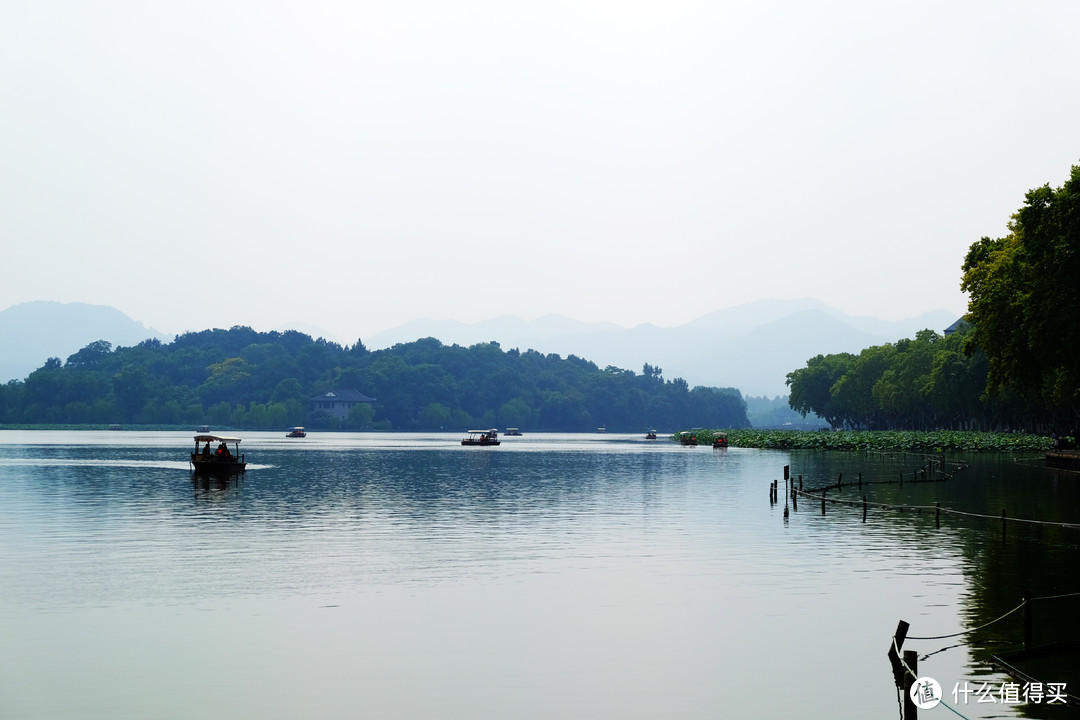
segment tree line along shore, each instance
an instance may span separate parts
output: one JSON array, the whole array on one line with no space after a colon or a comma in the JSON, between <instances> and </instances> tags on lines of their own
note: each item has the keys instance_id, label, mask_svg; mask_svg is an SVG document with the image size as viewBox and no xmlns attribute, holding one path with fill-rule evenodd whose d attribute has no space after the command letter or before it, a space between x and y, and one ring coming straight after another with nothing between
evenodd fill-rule
<instances>
[{"instance_id":1,"label":"tree line along shore","mask_svg":"<svg viewBox=\"0 0 1080 720\"><path fill-rule=\"evenodd\" d=\"M700 445L710 445L721 432L726 437L729 447L787 450L826 450L880 452L951 453L1042 453L1055 449L1054 437L1034 433L942 430L936 431L815 431L740 429L733 430L693 429ZM1058 438L1058 446L1076 447L1075 437ZM678 441L678 433L670 438Z\"/></svg>"},{"instance_id":2,"label":"tree line along shore","mask_svg":"<svg viewBox=\"0 0 1080 720\"><path fill-rule=\"evenodd\" d=\"M1016 432L952 431L817 431L762 429L738 429L732 430L693 428L693 432L701 446L711 445L714 439L723 433L730 447L737 448L787 450L833 450L838 451L940 453L1044 453L1055 449L1055 438L1040 434ZM98 431L109 430L154 431L191 431L190 426L160 425L109 426L97 424L0 424L0 430ZM1058 437L1058 447L1074 449L1078 447L1074 436ZM662 437L665 441L679 442L679 432ZM228 428L221 431L232 431L236 428Z\"/></svg>"},{"instance_id":3,"label":"tree line along shore","mask_svg":"<svg viewBox=\"0 0 1080 720\"><path fill-rule=\"evenodd\" d=\"M450 431L471 427L517 427L524 431L585 432L602 426L615 433L680 428L726 428L731 446L866 449L1043 450L1053 446L1055 434L1073 440L1080 432L1080 260L1080 166L1073 166L1069 180L1059 189L1047 185L1029 191L1002 239L983 238L972 244L962 266L959 287L969 294L969 313L943 336L930 330L858 353L820 354L786 376L789 406L803 418L818 418L844 433L751 433L746 400L735 387L690 387L683 378L666 379L661 368L645 363L641 372L596 364L584 358L502 348L497 342L448 346L431 337L371 352L360 341L347 347L295 331L261 333L244 326L187 333L166 344L156 339L114 349L106 340L92 343L65 359L49 358L25 379L0 385L0 423L8 426L104 424L229 427L258 430L303 425L317 430ZM365 398L344 412L326 412L318 398L336 390ZM1037 434L999 432L1022 427Z\"/></svg>"}]
</instances>

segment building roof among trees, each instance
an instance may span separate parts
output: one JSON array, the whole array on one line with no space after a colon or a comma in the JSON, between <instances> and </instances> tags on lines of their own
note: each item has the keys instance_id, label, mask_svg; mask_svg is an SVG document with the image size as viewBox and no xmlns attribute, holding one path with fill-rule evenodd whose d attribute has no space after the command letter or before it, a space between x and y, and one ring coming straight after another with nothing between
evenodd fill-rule
<instances>
[{"instance_id":1,"label":"building roof among trees","mask_svg":"<svg viewBox=\"0 0 1080 720\"><path fill-rule=\"evenodd\" d=\"M342 402L374 402L375 398L367 396L355 390L349 389L343 389L339 390L331 388L321 395L311 398L312 401L326 400Z\"/></svg>"},{"instance_id":2,"label":"building roof among trees","mask_svg":"<svg viewBox=\"0 0 1080 720\"><path fill-rule=\"evenodd\" d=\"M964 327L969 326L969 324L962 316L944 330L944 335L948 336L956 332Z\"/></svg>"}]
</instances>

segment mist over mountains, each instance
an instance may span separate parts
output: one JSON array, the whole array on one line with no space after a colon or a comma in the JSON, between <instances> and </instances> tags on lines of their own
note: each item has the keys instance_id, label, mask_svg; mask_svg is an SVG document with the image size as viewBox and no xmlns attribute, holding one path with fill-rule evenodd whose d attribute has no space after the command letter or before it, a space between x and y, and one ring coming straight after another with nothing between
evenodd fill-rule
<instances>
[{"instance_id":1,"label":"mist over mountains","mask_svg":"<svg viewBox=\"0 0 1080 720\"><path fill-rule=\"evenodd\" d=\"M786 395L785 376L817 354L851 352L913 336L925 327L940 333L958 317L942 309L900 321L850 316L813 299L793 300L761 300L690 318L683 324L666 328L645 324L628 329L612 323L588 323L551 315L528 321L508 315L477 323L419 319L361 340L373 350L432 336L445 344L467 345L495 341L505 350L513 348L581 357L603 367L610 365L639 372L645 363L662 368L665 378L683 377L689 384L737 388L746 396ZM0 311L0 382L24 378L51 357L65 358L94 341L107 340L115 346L131 346L151 337L167 342L172 339L111 307L74 303L28 302ZM334 338L313 326L292 328L316 337Z\"/></svg>"},{"instance_id":2,"label":"mist over mountains","mask_svg":"<svg viewBox=\"0 0 1080 720\"><path fill-rule=\"evenodd\" d=\"M43 366L49 357L57 357L62 361L85 346L98 340L106 340L114 346L131 346L150 338L166 341L172 339L134 320L113 307L80 303L64 303L48 301L35 301L18 304L0 312L0 383L14 379L23 380L33 371Z\"/></svg>"},{"instance_id":3,"label":"mist over mountains","mask_svg":"<svg viewBox=\"0 0 1080 720\"><path fill-rule=\"evenodd\" d=\"M941 333L959 317L946 310L936 310L901 321L850 316L817 300L807 298L795 300L761 300L687 319L687 323L666 329L646 323L629 329L610 323L586 323L550 315L529 322L507 315L483 322L468 324L447 320L417 320L362 340L369 349L379 349L425 337L435 337L447 344L467 345L496 340L504 348L534 349L542 353L573 354L604 366L610 365L640 372L645 362L663 369L664 378L683 377L692 386L737 387L744 395L767 396L787 395L785 376L818 354L860 351L868 347L913 337L917 331L928 328Z\"/></svg>"}]
</instances>

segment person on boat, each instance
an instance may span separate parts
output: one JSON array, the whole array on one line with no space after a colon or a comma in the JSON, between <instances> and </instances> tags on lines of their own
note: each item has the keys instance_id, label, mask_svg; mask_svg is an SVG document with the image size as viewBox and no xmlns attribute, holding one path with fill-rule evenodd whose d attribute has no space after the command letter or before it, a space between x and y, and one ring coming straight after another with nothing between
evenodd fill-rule
<instances>
[{"instance_id":1,"label":"person on boat","mask_svg":"<svg viewBox=\"0 0 1080 720\"><path fill-rule=\"evenodd\" d=\"M216 454L219 459L226 459L229 453L227 446L224 442L221 442L216 450Z\"/></svg>"},{"instance_id":2,"label":"person on boat","mask_svg":"<svg viewBox=\"0 0 1080 720\"><path fill-rule=\"evenodd\" d=\"M211 454L210 447L210 442L207 440L202 451L202 456L204 460L209 460Z\"/></svg>"}]
</instances>

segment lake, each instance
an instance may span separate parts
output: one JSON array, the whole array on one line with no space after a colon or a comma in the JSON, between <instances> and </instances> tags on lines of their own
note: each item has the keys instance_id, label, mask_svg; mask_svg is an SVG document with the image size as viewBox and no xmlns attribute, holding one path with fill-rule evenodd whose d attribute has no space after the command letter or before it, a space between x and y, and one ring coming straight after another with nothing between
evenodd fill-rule
<instances>
[{"instance_id":1,"label":"lake","mask_svg":"<svg viewBox=\"0 0 1080 720\"><path fill-rule=\"evenodd\" d=\"M923 456L694 448L636 435L529 435L505 438L498 448L461 447L461 434L312 433L306 439L285 439L283 433L242 433L249 469L238 480L192 478L187 461L194 432L0 431L0 718L271 718L899 718L900 705L886 653L899 620L908 621L912 638L946 636L987 624L1016 607L1027 590L1039 597L1080 592L1080 512L1080 476L1000 456L952 458L967 464L945 482L885 482L918 476ZM982 631L953 638L908 641L904 649L919 651L919 673L939 680L947 703L966 718L1065 717L1049 705L952 701L958 684L1000 686L1011 681L982 662L989 652L1015 648L1022 640L1019 612ZM829 504L802 501L785 516L784 466L811 488L844 478L845 499L955 509L967 515L894 510ZM1065 626L1045 618L1076 616L1075 597L1036 623L1038 638L1057 639ZM769 486L779 480L779 502L770 503ZM921 714L956 717L941 707Z\"/></svg>"}]
</instances>

